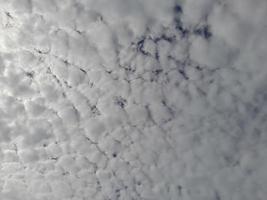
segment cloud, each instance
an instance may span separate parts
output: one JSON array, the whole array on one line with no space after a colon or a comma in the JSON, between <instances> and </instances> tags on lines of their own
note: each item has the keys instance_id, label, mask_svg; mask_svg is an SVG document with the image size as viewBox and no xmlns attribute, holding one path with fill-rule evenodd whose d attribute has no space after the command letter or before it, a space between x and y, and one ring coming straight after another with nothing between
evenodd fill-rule
<instances>
[{"instance_id":1,"label":"cloud","mask_svg":"<svg viewBox=\"0 0 267 200\"><path fill-rule=\"evenodd\" d=\"M96 0L58 1L16 0L8 1L0 0L0 151L0 198L8 200L26 199L41 200L73 199L80 200L85 198L98 199L200 199L250 199L261 200L265 198L266 176L266 117L267 113L266 96L266 24L267 6L265 0L225 0L221 1L201 0L197 1L153 0Z\"/></svg>"}]
</instances>

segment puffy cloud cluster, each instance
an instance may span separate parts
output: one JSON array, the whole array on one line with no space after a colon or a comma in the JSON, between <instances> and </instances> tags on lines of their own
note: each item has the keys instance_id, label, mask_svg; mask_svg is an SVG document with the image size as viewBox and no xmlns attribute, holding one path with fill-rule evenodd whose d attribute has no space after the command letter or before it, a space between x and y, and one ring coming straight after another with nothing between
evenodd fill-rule
<instances>
[{"instance_id":1,"label":"puffy cloud cluster","mask_svg":"<svg viewBox=\"0 0 267 200\"><path fill-rule=\"evenodd\" d=\"M267 2L263 0L163 0L44 0L0 0L0 187L0 199L9 200L27 199L32 200L134 199L173 200L179 199L198 200L228 199L243 200L263 200L266 196L267 177L265 171L267 163L266 148L267 137L266 132L267 101L266 84L267 75L266 64L267 45L266 32Z\"/></svg>"}]
</instances>

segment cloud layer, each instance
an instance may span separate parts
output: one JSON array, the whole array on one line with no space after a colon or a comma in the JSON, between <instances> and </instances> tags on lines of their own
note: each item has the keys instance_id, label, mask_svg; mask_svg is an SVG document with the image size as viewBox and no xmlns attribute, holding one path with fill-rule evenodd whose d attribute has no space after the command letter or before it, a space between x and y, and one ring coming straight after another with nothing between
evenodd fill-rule
<instances>
[{"instance_id":1,"label":"cloud layer","mask_svg":"<svg viewBox=\"0 0 267 200\"><path fill-rule=\"evenodd\" d=\"M172 0L111 0L45 0L0 0L0 187L0 198L6 200L82 200L86 199L105 200L117 199L170 200L218 200L222 199L249 200L264 200L266 196L267 177L265 171L267 163L266 148L267 137L266 132L267 101L266 83L267 23L267 2L263 0L197 0L176 1Z\"/></svg>"}]
</instances>

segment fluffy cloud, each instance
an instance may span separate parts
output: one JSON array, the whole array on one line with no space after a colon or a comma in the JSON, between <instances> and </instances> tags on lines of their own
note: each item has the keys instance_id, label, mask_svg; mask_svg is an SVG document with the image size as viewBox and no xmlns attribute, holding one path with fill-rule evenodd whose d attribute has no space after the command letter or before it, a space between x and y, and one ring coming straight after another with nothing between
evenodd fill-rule
<instances>
[{"instance_id":1,"label":"fluffy cloud","mask_svg":"<svg viewBox=\"0 0 267 200\"><path fill-rule=\"evenodd\" d=\"M0 151L0 199L9 200L29 199L34 200L131 199L171 199L207 200L211 199L262 200L266 197L267 179L265 169L267 164L266 151L266 125L267 105L266 80L267 76L266 63L267 44L266 31L267 4L265 0L201 0L197 1L191 0L144 0L76 0L45 0L0 0Z\"/></svg>"}]
</instances>

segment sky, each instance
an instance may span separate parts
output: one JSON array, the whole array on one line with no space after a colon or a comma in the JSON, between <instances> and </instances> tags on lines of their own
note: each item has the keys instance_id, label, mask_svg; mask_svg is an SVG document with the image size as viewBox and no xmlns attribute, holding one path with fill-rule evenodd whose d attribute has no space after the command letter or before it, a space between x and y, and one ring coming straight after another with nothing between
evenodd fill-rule
<instances>
[{"instance_id":1,"label":"sky","mask_svg":"<svg viewBox=\"0 0 267 200\"><path fill-rule=\"evenodd\" d=\"M7 200L221 200L225 199L242 200L265 200L267 195L267 123L267 37L267 0L76 0L0 0L0 200Z\"/></svg>"}]
</instances>

